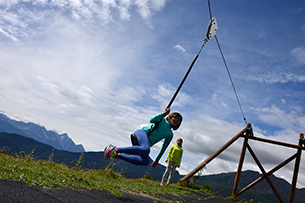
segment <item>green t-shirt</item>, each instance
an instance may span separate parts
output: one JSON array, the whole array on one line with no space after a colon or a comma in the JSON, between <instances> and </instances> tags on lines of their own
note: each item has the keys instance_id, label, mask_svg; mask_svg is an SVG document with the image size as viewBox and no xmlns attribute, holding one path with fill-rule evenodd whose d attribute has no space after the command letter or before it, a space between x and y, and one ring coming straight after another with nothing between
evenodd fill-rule
<instances>
[{"instance_id":1,"label":"green t-shirt","mask_svg":"<svg viewBox=\"0 0 305 203\"><path fill-rule=\"evenodd\" d=\"M143 131L147 133L153 128L154 124L155 123L161 119L162 119L160 123L159 124L158 128L157 128L153 131L149 137L149 143L150 147L154 145L163 139L164 139L164 141L161 149L158 155L157 156L156 160L159 161L164 153L166 149L170 143L173 137L173 133L171 129L172 128L170 123L164 118L164 114L162 113L159 114L151 118L149 122L154 123L149 126L146 126L140 129Z\"/></svg>"}]
</instances>

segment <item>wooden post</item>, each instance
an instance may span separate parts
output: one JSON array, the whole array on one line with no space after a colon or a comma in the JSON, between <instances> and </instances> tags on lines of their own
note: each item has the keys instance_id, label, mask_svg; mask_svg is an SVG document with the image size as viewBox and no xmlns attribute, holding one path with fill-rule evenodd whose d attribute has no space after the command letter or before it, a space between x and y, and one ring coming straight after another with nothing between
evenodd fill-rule
<instances>
[{"instance_id":1,"label":"wooden post","mask_svg":"<svg viewBox=\"0 0 305 203\"><path fill-rule=\"evenodd\" d=\"M293 178L291 186L289 201L289 203L293 203L294 199L295 191L297 180L298 174L300 163L301 156L302 150L302 146L303 142L301 138L302 138L303 134L303 133L300 134L299 147L297 153L297 155L295 163Z\"/></svg>"},{"instance_id":2,"label":"wooden post","mask_svg":"<svg viewBox=\"0 0 305 203\"><path fill-rule=\"evenodd\" d=\"M237 191L238 185L240 178L241 172L243 165L245 155L246 151L246 148L248 140L248 136L247 134L244 140L243 146L240 157L238 169L236 175L234 184L232 194L232 196L235 196Z\"/></svg>"}]
</instances>

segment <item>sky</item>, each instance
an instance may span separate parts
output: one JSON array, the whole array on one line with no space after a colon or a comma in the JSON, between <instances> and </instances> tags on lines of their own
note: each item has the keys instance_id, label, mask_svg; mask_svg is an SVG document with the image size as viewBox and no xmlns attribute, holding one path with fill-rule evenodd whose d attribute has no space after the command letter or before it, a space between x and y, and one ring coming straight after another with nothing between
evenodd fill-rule
<instances>
[{"instance_id":1,"label":"sky","mask_svg":"<svg viewBox=\"0 0 305 203\"><path fill-rule=\"evenodd\" d=\"M130 145L130 134L142 126L148 125L151 117L162 112L169 102L206 37L206 33L210 17L208 2L204 0L71 0L0 0L0 112L14 119L36 123L59 133L67 133L76 144L82 144L86 151L103 151L106 145L112 143L119 147ZM210 4L212 16L216 18L218 27L217 38L220 45L242 108L240 108L215 38L208 40L201 52L191 72L171 107L171 112L180 112L183 117L183 123L175 133L171 146L180 137L184 140L183 145L184 153L179 173L186 174L211 155L238 133L246 126L242 113L244 113L247 122L253 125L254 136L298 145L299 133L304 132L305 116L305 2L294 0L289 1L281 0L276 1L266 0L249 1L239 0L212 0ZM267 172L294 154L297 150L249 140L249 143ZM211 162L201 171L203 175L232 172L237 170L243 139L240 138ZM291 182L294 165L294 161L274 174ZM305 187L305 159L303 154L300 167L297 186L301 188ZM261 172L247 151L243 170L252 170ZM155 158L163 142L151 147L151 159ZM169 147L160 161L163 166Z\"/></svg>"}]
</instances>

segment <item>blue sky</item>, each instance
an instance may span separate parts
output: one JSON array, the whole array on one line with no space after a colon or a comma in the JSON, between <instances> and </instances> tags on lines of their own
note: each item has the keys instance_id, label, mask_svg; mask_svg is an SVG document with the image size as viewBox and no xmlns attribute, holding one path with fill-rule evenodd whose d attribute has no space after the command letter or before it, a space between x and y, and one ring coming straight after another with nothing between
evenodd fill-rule
<instances>
[{"instance_id":1,"label":"blue sky","mask_svg":"<svg viewBox=\"0 0 305 203\"><path fill-rule=\"evenodd\" d=\"M130 145L129 134L149 122L150 117L164 110L204 40L210 17L207 1L199 0L183 1L175 0L124 0L120 1L110 0L97 1L87 0L19 0L9 1L1 0L0 8L0 111L15 119L37 123L60 133L65 132L78 144L82 144L87 151L102 151L107 144L112 143L118 146ZM305 114L304 104L305 62L305 3L301 1L241 1L213 0L211 4L212 14L217 20L219 30L217 36L225 57L247 121L253 125L255 136L296 144L300 133L304 132ZM208 157L244 128L245 124L214 37L207 42L172 107L172 111L178 111L184 116L184 122L176 133L172 145L179 136L183 138L184 155L180 173L184 174L191 170ZM239 140L213 161L203 170L203 174L209 174L236 171L243 140ZM251 144L267 171L291 156L296 151L289 149L255 142ZM275 174L291 182L294 163L291 163ZM305 166L301 163L298 183L298 187L305 187ZM259 171L251 157L247 153L244 168ZM161 144L152 147L151 157L155 159ZM161 160L164 165L165 154Z\"/></svg>"}]
</instances>

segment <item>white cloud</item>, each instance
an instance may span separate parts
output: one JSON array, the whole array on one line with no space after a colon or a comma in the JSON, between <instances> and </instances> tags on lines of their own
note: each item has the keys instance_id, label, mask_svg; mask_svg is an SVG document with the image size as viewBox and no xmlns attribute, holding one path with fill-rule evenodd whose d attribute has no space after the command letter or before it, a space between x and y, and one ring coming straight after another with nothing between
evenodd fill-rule
<instances>
[{"instance_id":1,"label":"white cloud","mask_svg":"<svg viewBox=\"0 0 305 203\"><path fill-rule=\"evenodd\" d=\"M267 74L258 76L257 75L253 76L249 76L250 79L253 80L270 84L279 83L297 82L305 82L305 75L297 75L290 73L278 73L272 72Z\"/></svg>"},{"instance_id":2,"label":"white cloud","mask_svg":"<svg viewBox=\"0 0 305 203\"><path fill-rule=\"evenodd\" d=\"M303 65L305 65L305 49L302 47L298 47L294 49L291 52L292 56L296 58L295 59L297 60L297 62Z\"/></svg>"},{"instance_id":3,"label":"white cloud","mask_svg":"<svg viewBox=\"0 0 305 203\"><path fill-rule=\"evenodd\" d=\"M255 109L256 113L257 113L260 120L265 123L271 125L275 126L282 129L292 129L296 131L301 131L303 127L305 120L305 116L295 111L285 112L287 111L282 110L274 105L270 106L272 107L266 108L261 108Z\"/></svg>"},{"instance_id":4,"label":"white cloud","mask_svg":"<svg viewBox=\"0 0 305 203\"><path fill-rule=\"evenodd\" d=\"M120 14L120 18L124 20L127 19L125 20L129 20L131 16L130 12L129 11L131 7L132 3L130 0L123 0L119 2L118 9Z\"/></svg>"},{"instance_id":5,"label":"white cloud","mask_svg":"<svg viewBox=\"0 0 305 203\"><path fill-rule=\"evenodd\" d=\"M66 82L60 83L53 83L49 81L46 79L40 77L38 78L41 82L42 84L41 86L45 89L44 94L47 93L48 97L53 100L52 103L61 103L61 105L66 106L72 106L89 105L93 105L91 100L94 95L93 91L88 87L85 85L79 86L75 86ZM56 98L56 101L52 99Z\"/></svg>"},{"instance_id":6,"label":"white cloud","mask_svg":"<svg viewBox=\"0 0 305 203\"><path fill-rule=\"evenodd\" d=\"M6 36L12 40L12 41L17 42L19 41L19 39L5 31L1 28L0 29L0 33L4 34Z\"/></svg>"},{"instance_id":7,"label":"white cloud","mask_svg":"<svg viewBox=\"0 0 305 203\"><path fill-rule=\"evenodd\" d=\"M160 11L165 5L166 0L135 0L135 4L138 8L138 12L142 17L142 18L147 20L148 19L152 16L155 11Z\"/></svg>"},{"instance_id":8,"label":"white cloud","mask_svg":"<svg viewBox=\"0 0 305 203\"><path fill-rule=\"evenodd\" d=\"M1 1L2 9L0 9L0 22L1 28L0 32L17 42L18 38L26 36L33 30L32 27L39 26L43 28L47 26L45 20L49 22L55 21L57 16L69 19L71 16L74 20L89 24L94 24L92 25L100 24L105 26L114 21L114 17L118 14L122 20L129 20L131 15L131 10L133 6L137 7L138 12L143 19L148 22L153 13L161 10L165 5L166 0L150 1L152 0L138 1L125 0L123 1L108 0L96 1L62 0L52 0L50 3L46 0L29 1L25 0L14 1Z\"/></svg>"},{"instance_id":9,"label":"white cloud","mask_svg":"<svg viewBox=\"0 0 305 203\"><path fill-rule=\"evenodd\" d=\"M216 106L219 108L223 108L224 107L225 109L229 109L228 105L220 99L219 98L217 93L214 93L212 96L211 102Z\"/></svg>"},{"instance_id":10,"label":"white cloud","mask_svg":"<svg viewBox=\"0 0 305 203\"><path fill-rule=\"evenodd\" d=\"M182 52L186 52L186 51L181 45L177 45L175 46L174 47L174 48Z\"/></svg>"}]
</instances>

